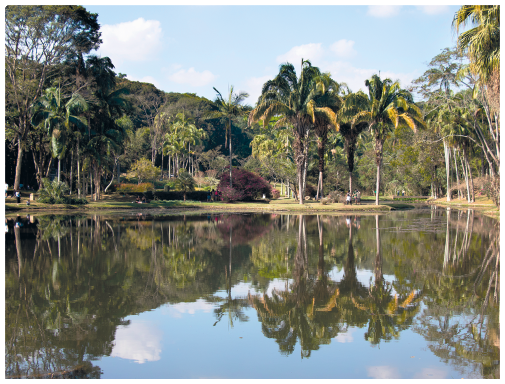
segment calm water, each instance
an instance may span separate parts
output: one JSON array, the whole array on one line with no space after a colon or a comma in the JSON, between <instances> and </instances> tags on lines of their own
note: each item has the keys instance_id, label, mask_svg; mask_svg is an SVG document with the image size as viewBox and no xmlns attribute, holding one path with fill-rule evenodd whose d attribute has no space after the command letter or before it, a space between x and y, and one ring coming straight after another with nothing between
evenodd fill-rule
<instances>
[{"instance_id":1,"label":"calm water","mask_svg":"<svg viewBox=\"0 0 505 384\"><path fill-rule=\"evenodd\" d=\"M112 216L50 216L9 218L6 236L5 377L67 377L122 378L498 378L500 366L499 289L499 226L495 221L471 212L429 208L383 215L350 216L247 214L173 216L128 214Z\"/></svg>"}]
</instances>

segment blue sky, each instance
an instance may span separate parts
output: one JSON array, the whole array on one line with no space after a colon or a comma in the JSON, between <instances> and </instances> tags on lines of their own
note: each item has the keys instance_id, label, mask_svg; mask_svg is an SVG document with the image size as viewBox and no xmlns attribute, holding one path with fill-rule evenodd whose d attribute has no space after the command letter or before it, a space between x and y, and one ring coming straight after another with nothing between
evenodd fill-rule
<instances>
[{"instance_id":1,"label":"blue sky","mask_svg":"<svg viewBox=\"0 0 505 384\"><path fill-rule=\"evenodd\" d=\"M457 38L451 28L452 19L459 5L439 6L352 6L336 5L330 6L286 5L270 6L262 5L234 6L118 5L84 5L88 11L99 14L103 43L97 54L112 58L117 73L125 73L130 80L150 82L165 92L191 92L210 99L215 99L214 87L225 94L230 85L251 95L247 102L254 106L264 82L276 76L280 63L289 61L299 68L301 58L308 59L322 70L330 72L336 81L347 83L354 92L364 87L364 81L379 70L382 78L398 79L404 87L426 70L426 64L444 48L454 46Z\"/></svg>"}]
</instances>

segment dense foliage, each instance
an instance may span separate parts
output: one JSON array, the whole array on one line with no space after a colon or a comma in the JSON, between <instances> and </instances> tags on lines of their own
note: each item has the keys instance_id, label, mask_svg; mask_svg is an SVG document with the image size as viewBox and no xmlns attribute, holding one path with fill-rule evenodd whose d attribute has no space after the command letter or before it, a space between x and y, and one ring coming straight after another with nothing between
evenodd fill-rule
<instances>
[{"instance_id":1,"label":"dense foliage","mask_svg":"<svg viewBox=\"0 0 505 384\"><path fill-rule=\"evenodd\" d=\"M222 194L223 199L226 201L248 201L259 198L264 196L268 198L272 198L272 189L268 182L260 176L252 172L250 172L244 169L232 169L233 187L230 187L230 178L228 172L223 173L221 177L220 182L217 188Z\"/></svg>"}]
</instances>

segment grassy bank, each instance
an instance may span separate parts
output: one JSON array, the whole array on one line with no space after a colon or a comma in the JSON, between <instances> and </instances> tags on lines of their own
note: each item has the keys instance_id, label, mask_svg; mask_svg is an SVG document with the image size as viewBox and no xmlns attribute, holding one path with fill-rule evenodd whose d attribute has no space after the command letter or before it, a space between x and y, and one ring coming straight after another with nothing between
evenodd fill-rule
<instances>
[{"instance_id":1,"label":"grassy bank","mask_svg":"<svg viewBox=\"0 0 505 384\"><path fill-rule=\"evenodd\" d=\"M118 210L137 211L153 210L190 211L196 210L204 212L225 211L236 211L244 212L248 211L291 212L297 213L312 212L338 213L353 212L387 212L397 209L408 209L414 207L407 204L387 203L376 206L369 203L358 205L345 205L341 203L329 204L324 205L314 201L307 201L302 206L293 199L281 199L268 201L226 203L222 202L170 201L154 200L147 204L131 203L132 198L113 195L109 195L97 202L93 201L86 205L69 205L57 204L53 205L35 202L31 202L30 206L26 206L26 199L22 200L21 204L16 204L14 199L7 199L5 207L6 214L19 212L28 213L70 212L74 213L114 211Z\"/></svg>"},{"instance_id":2,"label":"grassy bank","mask_svg":"<svg viewBox=\"0 0 505 384\"><path fill-rule=\"evenodd\" d=\"M457 209L472 209L481 213L487 216L500 220L500 212L499 208L495 206L491 200L485 196L475 197L475 203L470 203L465 199L452 199L449 203L445 197L438 199L430 199L427 203L443 206L453 207Z\"/></svg>"}]
</instances>

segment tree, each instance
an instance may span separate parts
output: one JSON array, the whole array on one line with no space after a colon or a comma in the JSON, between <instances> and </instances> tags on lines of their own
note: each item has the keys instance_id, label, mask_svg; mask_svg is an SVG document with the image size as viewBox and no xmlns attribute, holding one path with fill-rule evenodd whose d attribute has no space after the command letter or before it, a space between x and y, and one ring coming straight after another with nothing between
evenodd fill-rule
<instances>
[{"instance_id":1,"label":"tree","mask_svg":"<svg viewBox=\"0 0 505 384\"><path fill-rule=\"evenodd\" d=\"M420 109L414 104L412 95L408 91L401 89L398 81L394 82L390 79L385 79L383 82L378 75L374 75L369 79L364 82L369 91L369 110L358 113L352 123L357 124L364 121L368 122L370 131L372 132L375 140L375 158L377 170L376 197L376 205L379 205L380 181L380 170L382 163L384 143L392 127L397 127L401 120L412 129L416 131L418 126L425 126Z\"/></svg>"},{"instance_id":2,"label":"tree","mask_svg":"<svg viewBox=\"0 0 505 384\"><path fill-rule=\"evenodd\" d=\"M332 79L329 74L322 74L316 81L317 86L320 90L320 95L315 99L317 107L314 110L314 132L317 138L317 142L319 162L319 174L316 198L323 197L323 178L325 162L325 149L327 141L328 132L331 127L339 129L336 119L336 114L343 105L343 99L340 94L347 88L345 84L339 84Z\"/></svg>"},{"instance_id":3,"label":"tree","mask_svg":"<svg viewBox=\"0 0 505 384\"><path fill-rule=\"evenodd\" d=\"M193 178L190 173L184 169L179 172L179 174L177 178L176 177L175 184L176 188L183 191L183 196L185 202L186 200L186 196L187 192L194 191L195 189L195 182Z\"/></svg>"},{"instance_id":4,"label":"tree","mask_svg":"<svg viewBox=\"0 0 505 384\"><path fill-rule=\"evenodd\" d=\"M161 171L145 158L142 158L134 163L131 168L130 172L126 175L131 178L138 178L138 185L143 181L151 181L156 179L159 175Z\"/></svg>"},{"instance_id":5,"label":"tree","mask_svg":"<svg viewBox=\"0 0 505 384\"><path fill-rule=\"evenodd\" d=\"M297 166L298 196L300 205L304 203L308 158L309 134L314 124L316 103L315 98L320 94L315 85L316 77L321 75L319 69L311 65L310 61L302 60L302 70L299 78L297 78L294 66L290 63L282 64L276 77L272 80L267 81L263 86L261 95L258 100L256 108L250 113L248 121L249 125L258 121L263 120L263 126L267 126L271 118L275 116L283 116L277 121L276 127L288 124L293 127L295 160Z\"/></svg>"},{"instance_id":6,"label":"tree","mask_svg":"<svg viewBox=\"0 0 505 384\"><path fill-rule=\"evenodd\" d=\"M352 191L352 173L354 169L354 160L357 140L359 136L368 126L367 122L362 122L357 124L353 124L353 120L358 113L366 110L368 106L368 100L366 96L363 92L359 91L359 92L346 95L343 107L337 114L337 123L339 126L339 131L344 139L344 149L347 155L347 162L349 173L349 191Z\"/></svg>"},{"instance_id":7,"label":"tree","mask_svg":"<svg viewBox=\"0 0 505 384\"><path fill-rule=\"evenodd\" d=\"M32 124L37 125L43 120L45 128L51 139L51 146L52 156L58 159L58 182L60 182L61 160L65 153L71 134L72 136L71 124L79 129L84 129L88 127L84 117L72 114L87 111L88 105L80 94L74 94L69 98L65 100L60 88L47 88L44 95L38 99L34 107L35 111L32 120Z\"/></svg>"},{"instance_id":8,"label":"tree","mask_svg":"<svg viewBox=\"0 0 505 384\"><path fill-rule=\"evenodd\" d=\"M233 90L233 85L229 89L228 99L226 101L216 88L213 88L217 94L214 104L217 106L217 110L209 112L208 117L211 118L223 118L227 119L226 123L225 142L224 148L226 148L228 138L229 136L229 150L230 172L230 188L232 188L232 151L231 128L232 119L246 114L250 109L241 105L248 96L250 95L244 92L234 93Z\"/></svg>"},{"instance_id":9,"label":"tree","mask_svg":"<svg viewBox=\"0 0 505 384\"><path fill-rule=\"evenodd\" d=\"M22 157L27 145L28 135L31 128L32 111L31 106L41 94L46 85L46 80L58 70L57 65L61 63L78 48L85 53L97 48L101 42L97 14L90 14L82 6L6 6L5 48L6 52L6 97L15 108L13 114L9 113L6 120L6 128L17 143L18 149L14 188L19 188L21 172Z\"/></svg>"},{"instance_id":10,"label":"tree","mask_svg":"<svg viewBox=\"0 0 505 384\"><path fill-rule=\"evenodd\" d=\"M499 71L500 63L500 5L464 5L455 14L452 24L458 34L461 27L465 26L469 21L476 26L462 33L458 36L458 48L462 51L467 51L470 59L475 70L479 75L483 84L487 83L495 70Z\"/></svg>"}]
</instances>

